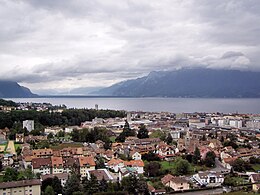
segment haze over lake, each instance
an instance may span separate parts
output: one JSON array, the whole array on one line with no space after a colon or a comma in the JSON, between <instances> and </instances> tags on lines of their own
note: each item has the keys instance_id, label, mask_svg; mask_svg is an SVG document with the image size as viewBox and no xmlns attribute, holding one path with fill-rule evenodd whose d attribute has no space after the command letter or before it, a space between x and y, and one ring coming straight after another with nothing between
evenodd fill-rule
<instances>
[{"instance_id":1,"label":"haze over lake","mask_svg":"<svg viewBox=\"0 0 260 195\"><path fill-rule=\"evenodd\" d=\"M253 113L260 114L260 98L194 98L123 98L91 97L54 97L50 98L15 98L9 99L18 102L31 102L44 103L42 102L50 103L54 105L58 105L65 104L69 108L94 108L97 103L100 109L111 109L133 111L145 111L158 112L165 111L177 113L188 112L212 112L235 113L235 112L242 113Z\"/></svg>"}]
</instances>

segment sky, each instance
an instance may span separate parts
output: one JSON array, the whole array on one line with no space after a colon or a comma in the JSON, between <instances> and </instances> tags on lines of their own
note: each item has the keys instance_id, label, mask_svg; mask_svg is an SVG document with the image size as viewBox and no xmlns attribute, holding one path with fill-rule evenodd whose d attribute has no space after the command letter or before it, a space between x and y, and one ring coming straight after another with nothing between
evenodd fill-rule
<instances>
[{"instance_id":1,"label":"sky","mask_svg":"<svg viewBox=\"0 0 260 195\"><path fill-rule=\"evenodd\" d=\"M120 81L140 77L146 75L151 71L174 70L182 68L201 67L219 69L230 69L260 71L260 35L260 0L220 0L216 1L206 0L62 0L0 0L0 79L16 81L22 85L28 87L34 92L39 94L50 93L69 93L76 88L88 88L109 86Z\"/></svg>"}]
</instances>

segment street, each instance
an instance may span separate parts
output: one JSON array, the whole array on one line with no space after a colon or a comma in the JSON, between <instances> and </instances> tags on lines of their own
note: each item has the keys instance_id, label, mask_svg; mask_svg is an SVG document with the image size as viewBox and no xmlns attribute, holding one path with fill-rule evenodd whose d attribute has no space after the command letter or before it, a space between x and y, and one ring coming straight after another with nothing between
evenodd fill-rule
<instances>
[{"instance_id":1,"label":"street","mask_svg":"<svg viewBox=\"0 0 260 195\"><path fill-rule=\"evenodd\" d=\"M197 191L187 192L173 193L176 195L206 195L217 194L221 194L223 193L223 189L222 187L220 188L215 189L203 190Z\"/></svg>"}]
</instances>

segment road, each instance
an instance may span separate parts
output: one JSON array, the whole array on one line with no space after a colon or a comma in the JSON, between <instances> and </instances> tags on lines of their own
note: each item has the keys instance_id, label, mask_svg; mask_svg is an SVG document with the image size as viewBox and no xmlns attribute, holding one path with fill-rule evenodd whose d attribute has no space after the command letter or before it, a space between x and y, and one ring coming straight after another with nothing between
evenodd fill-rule
<instances>
[{"instance_id":1,"label":"road","mask_svg":"<svg viewBox=\"0 0 260 195\"><path fill-rule=\"evenodd\" d=\"M221 162L220 162L218 158L217 159L216 157L215 162L216 167L210 170L212 170L213 171L225 173L229 172L230 170L224 167L223 166Z\"/></svg>"},{"instance_id":2,"label":"road","mask_svg":"<svg viewBox=\"0 0 260 195\"><path fill-rule=\"evenodd\" d=\"M222 194L223 192L223 188L218 188L216 189L204 190L196 191L188 192L174 193L174 195L205 195L218 194Z\"/></svg>"},{"instance_id":3,"label":"road","mask_svg":"<svg viewBox=\"0 0 260 195\"><path fill-rule=\"evenodd\" d=\"M15 144L14 146L14 141L10 140L9 139L8 145L6 151L11 154L16 155Z\"/></svg>"}]
</instances>

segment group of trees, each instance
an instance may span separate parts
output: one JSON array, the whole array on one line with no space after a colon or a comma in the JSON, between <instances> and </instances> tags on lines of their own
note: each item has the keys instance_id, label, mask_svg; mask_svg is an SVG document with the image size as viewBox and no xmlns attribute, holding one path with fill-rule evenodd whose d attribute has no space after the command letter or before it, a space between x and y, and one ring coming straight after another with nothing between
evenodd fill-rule
<instances>
[{"instance_id":1,"label":"group of trees","mask_svg":"<svg viewBox=\"0 0 260 195\"><path fill-rule=\"evenodd\" d=\"M42 181L41 190L43 195L49 195L62 194L62 188L61 181L57 178L59 177L55 176L52 178L48 178Z\"/></svg>"},{"instance_id":2,"label":"group of trees","mask_svg":"<svg viewBox=\"0 0 260 195\"><path fill-rule=\"evenodd\" d=\"M109 118L122 117L126 116L124 111L107 110L81 109L68 109L66 110L65 110L61 113L56 112L42 111L41 112L33 110L24 111L20 110L16 110L9 112L0 112L0 128L11 128L15 122L21 122L25 120L34 120L36 124L37 123L38 123L43 126L61 126L66 125L70 126L79 125L83 122L85 121L89 121L95 118L95 117L102 118Z\"/></svg>"},{"instance_id":3,"label":"group of trees","mask_svg":"<svg viewBox=\"0 0 260 195\"><path fill-rule=\"evenodd\" d=\"M24 170L18 171L15 169L11 167L7 167L5 170L3 180L4 182L15 181L21 180L32 179L38 177L32 172L31 168L28 168Z\"/></svg>"},{"instance_id":4,"label":"group of trees","mask_svg":"<svg viewBox=\"0 0 260 195\"><path fill-rule=\"evenodd\" d=\"M201 158L201 154L199 149L197 148L199 147L196 147L193 154L188 154L182 157L184 158L189 162L195 165L204 165L211 168L214 167L215 167L215 162L216 156L214 152L212 151L208 151L206 154L205 158L203 159Z\"/></svg>"},{"instance_id":5,"label":"group of trees","mask_svg":"<svg viewBox=\"0 0 260 195\"><path fill-rule=\"evenodd\" d=\"M84 129L77 130L73 130L71 133L72 140L76 142L86 142L93 143L99 140L103 141L105 143L104 147L105 149L109 149L111 146L111 142L107 133L107 129L104 128L94 127L94 129L92 130L84 128Z\"/></svg>"},{"instance_id":6,"label":"group of trees","mask_svg":"<svg viewBox=\"0 0 260 195\"><path fill-rule=\"evenodd\" d=\"M138 177L134 175L131 175L122 179L121 183L118 181L113 183L111 182L107 182L104 178L100 181L98 181L96 177L93 175L90 176L90 178L85 177L82 182L81 184L80 180L79 175L72 173L66 183L65 188L64 186L63 193L66 195L90 195L98 193L107 192L111 192L109 193L115 192L119 193L120 191L123 192L127 192L130 194L148 194L148 187L146 182L142 177Z\"/></svg>"},{"instance_id":7,"label":"group of trees","mask_svg":"<svg viewBox=\"0 0 260 195\"><path fill-rule=\"evenodd\" d=\"M127 120L125 121L125 125L124 125L122 133L120 133L118 137L117 137L115 141L118 142L124 142L126 138L127 137L131 136L135 136L136 134L134 130L130 128L130 126Z\"/></svg>"}]
</instances>

